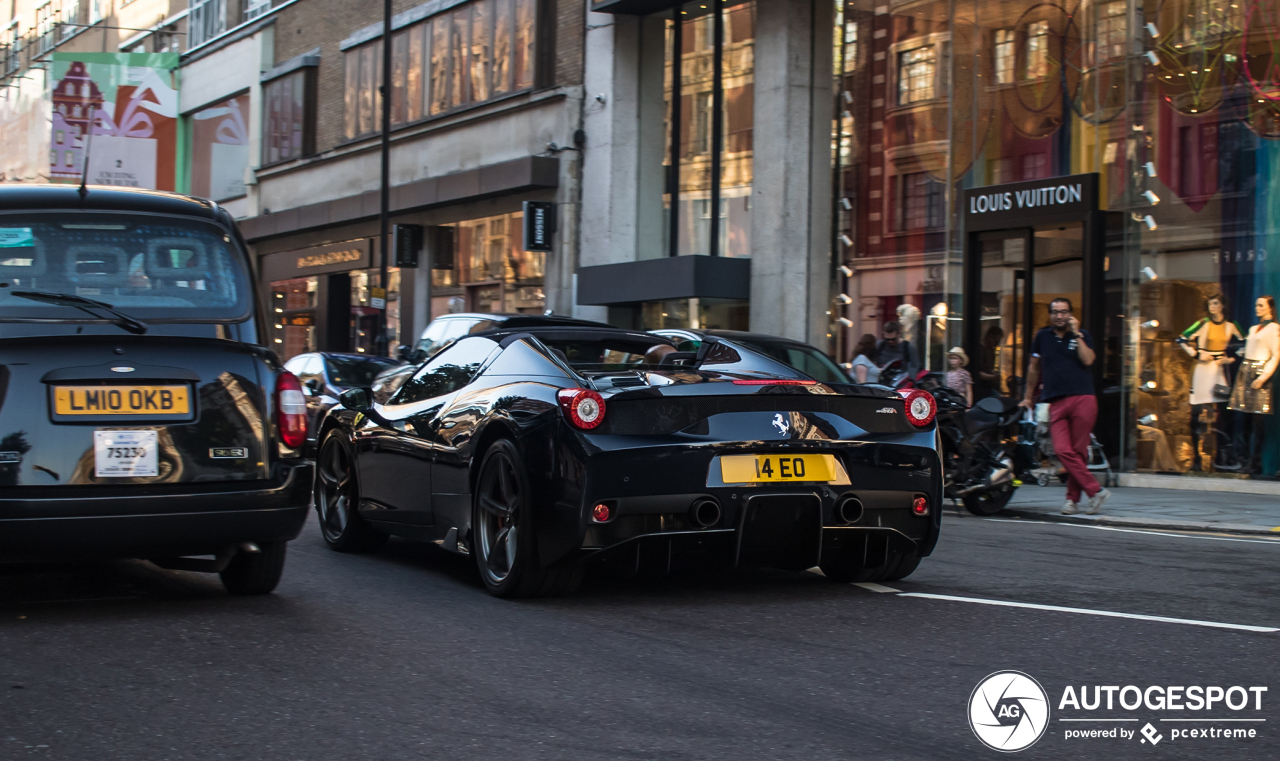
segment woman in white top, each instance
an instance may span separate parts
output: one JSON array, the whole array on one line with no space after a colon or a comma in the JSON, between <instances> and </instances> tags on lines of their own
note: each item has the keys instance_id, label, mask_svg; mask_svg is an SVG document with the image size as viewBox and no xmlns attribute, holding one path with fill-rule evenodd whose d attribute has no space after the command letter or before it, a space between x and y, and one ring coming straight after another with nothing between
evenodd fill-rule
<instances>
[{"instance_id":1,"label":"woman in white top","mask_svg":"<svg viewBox=\"0 0 1280 761\"><path fill-rule=\"evenodd\" d=\"M1260 322L1250 328L1246 337L1244 356L1231 396L1229 409L1254 414L1269 414L1273 413L1271 380L1280 362L1280 326L1275 321L1275 303L1272 297L1264 296L1256 299L1255 310Z\"/></svg>"},{"instance_id":2,"label":"woman in white top","mask_svg":"<svg viewBox=\"0 0 1280 761\"><path fill-rule=\"evenodd\" d=\"M864 334L855 348L855 358L852 363L852 369L857 383L878 383L881 369L871 358L875 353L876 345L876 337L871 334Z\"/></svg>"}]
</instances>

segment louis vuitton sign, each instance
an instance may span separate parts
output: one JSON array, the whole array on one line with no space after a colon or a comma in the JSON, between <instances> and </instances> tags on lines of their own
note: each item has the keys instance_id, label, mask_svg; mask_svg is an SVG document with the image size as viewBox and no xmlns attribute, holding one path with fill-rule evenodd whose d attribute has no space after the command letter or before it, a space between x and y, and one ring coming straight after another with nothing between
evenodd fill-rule
<instances>
[{"instance_id":1,"label":"louis vuitton sign","mask_svg":"<svg viewBox=\"0 0 1280 761\"><path fill-rule=\"evenodd\" d=\"M996 222L1034 223L1034 218L1044 215L1083 214L1097 209L1097 174L1091 173L969 189L964 192L963 209L968 229L989 228Z\"/></svg>"}]
</instances>

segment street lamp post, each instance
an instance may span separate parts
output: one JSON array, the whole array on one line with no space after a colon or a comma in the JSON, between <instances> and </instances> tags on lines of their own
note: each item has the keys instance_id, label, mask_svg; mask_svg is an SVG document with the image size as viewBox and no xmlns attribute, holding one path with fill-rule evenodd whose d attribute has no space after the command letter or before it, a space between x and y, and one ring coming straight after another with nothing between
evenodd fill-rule
<instances>
[{"instance_id":1,"label":"street lamp post","mask_svg":"<svg viewBox=\"0 0 1280 761\"><path fill-rule=\"evenodd\" d=\"M388 261L390 253L389 195L391 107L392 29L392 0L384 0L384 11L382 40L381 125L381 161L379 231L379 285L383 292L383 304L378 320L377 344L374 352L384 356L390 356L390 342L388 332L388 319L387 315L389 283Z\"/></svg>"}]
</instances>

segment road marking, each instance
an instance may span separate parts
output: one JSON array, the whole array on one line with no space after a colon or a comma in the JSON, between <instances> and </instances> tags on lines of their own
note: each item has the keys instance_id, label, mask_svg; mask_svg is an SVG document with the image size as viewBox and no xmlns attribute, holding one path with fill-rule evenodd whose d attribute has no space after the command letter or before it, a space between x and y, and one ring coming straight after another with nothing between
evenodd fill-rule
<instances>
[{"instance_id":1,"label":"road marking","mask_svg":"<svg viewBox=\"0 0 1280 761\"><path fill-rule=\"evenodd\" d=\"M1267 633L1280 632L1280 628L1206 621L1079 608L955 596L924 593L908 593L899 593L899 596L973 603L989 605L1081 614L1190 625Z\"/></svg>"},{"instance_id":2,"label":"road marking","mask_svg":"<svg viewBox=\"0 0 1280 761\"><path fill-rule=\"evenodd\" d=\"M1159 719L1163 722L1265 722L1267 719L1244 719L1223 718L1219 719Z\"/></svg>"},{"instance_id":3,"label":"road marking","mask_svg":"<svg viewBox=\"0 0 1280 761\"><path fill-rule=\"evenodd\" d=\"M1270 539L1250 539L1175 533L1154 530L1121 528L1117 527L1050 521L1042 521L1022 519L1004 519L988 518L987 521L1029 525L1043 525L1066 526L1116 532L1183 538L1263 544L1275 546L1280 546L1280 540Z\"/></svg>"},{"instance_id":4,"label":"road marking","mask_svg":"<svg viewBox=\"0 0 1280 761\"><path fill-rule=\"evenodd\" d=\"M874 583L868 582L862 583L855 583L852 585L877 593L892 593L901 594L900 590Z\"/></svg>"},{"instance_id":5,"label":"road marking","mask_svg":"<svg viewBox=\"0 0 1280 761\"><path fill-rule=\"evenodd\" d=\"M1067 718L1061 718L1057 721L1064 722L1136 722L1140 720L1136 718L1103 719Z\"/></svg>"}]
</instances>

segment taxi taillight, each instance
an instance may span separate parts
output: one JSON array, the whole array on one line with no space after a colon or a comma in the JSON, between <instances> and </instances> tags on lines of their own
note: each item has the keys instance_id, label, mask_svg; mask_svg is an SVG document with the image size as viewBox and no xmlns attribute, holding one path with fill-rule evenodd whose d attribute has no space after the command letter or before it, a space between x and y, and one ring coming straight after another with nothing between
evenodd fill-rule
<instances>
[{"instance_id":1,"label":"taxi taillight","mask_svg":"<svg viewBox=\"0 0 1280 761\"><path fill-rule=\"evenodd\" d=\"M307 426L306 405L300 381L295 375L287 371L281 373L277 379L275 392L276 396L277 425L282 443L289 448L296 449L302 447L306 440Z\"/></svg>"}]
</instances>

